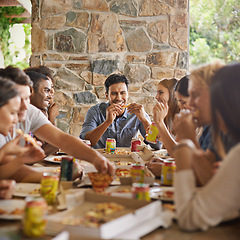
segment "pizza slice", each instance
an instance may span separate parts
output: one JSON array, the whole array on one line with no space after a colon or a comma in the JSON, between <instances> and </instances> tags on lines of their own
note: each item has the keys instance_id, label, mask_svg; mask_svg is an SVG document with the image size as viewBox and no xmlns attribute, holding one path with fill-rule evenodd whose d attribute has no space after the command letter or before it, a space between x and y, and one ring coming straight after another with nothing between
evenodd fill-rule
<instances>
[{"instance_id":1,"label":"pizza slice","mask_svg":"<svg viewBox=\"0 0 240 240\"><path fill-rule=\"evenodd\" d=\"M17 134L22 135L26 142L31 143L33 146L37 147L38 145L36 139L35 139L31 136L30 135L25 133L20 129L17 129L15 130Z\"/></svg>"},{"instance_id":2,"label":"pizza slice","mask_svg":"<svg viewBox=\"0 0 240 240\"><path fill-rule=\"evenodd\" d=\"M89 178L92 184L93 188L107 188L110 184L112 182L113 178L110 174L106 174L95 172L92 172L88 173Z\"/></svg>"},{"instance_id":3,"label":"pizza slice","mask_svg":"<svg viewBox=\"0 0 240 240\"><path fill-rule=\"evenodd\" d=\"M131 105L129 104L127 105L120 106L123 108L127 108Z\"/></svg>"}]
</instances>

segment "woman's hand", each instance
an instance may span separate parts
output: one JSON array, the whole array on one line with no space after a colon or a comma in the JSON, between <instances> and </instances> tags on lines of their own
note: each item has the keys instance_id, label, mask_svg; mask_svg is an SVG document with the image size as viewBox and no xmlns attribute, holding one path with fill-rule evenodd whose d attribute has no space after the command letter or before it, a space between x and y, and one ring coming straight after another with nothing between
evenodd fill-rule
<instances>
[{"instance_id":1,"label":"woman's hand","mask_svg":"<svg viewBox=\"0 0 240 240\"><path fill-rule=\"evenodd\" d=\"M193 120L193 117L190 111L186 110L182 110L180 113L175 115L173 122L173 128L174 132L176 135L176 140L179 141L185 139L190 139L194 142L196 142L196 126Z\"/></svg>"},{"instance_id":2,"label":"woman's hand","mask_svg":"<svg viewBox=\"0 0 240 240\"><path fill-rule=\"evenodd\" d=\"M153 121L156 123L154 124L160 123L164 123L164 119L165 119L168 113L168 109L169 109L167 102L163 101L165 102L160 102L156 103L156 104L153 109Z\"/></svg>"},{"instance_id":3,"label":"woman's hand","mask_svg":"<svg viewBox=\"0 0 240 240\"><path fill-rule=\"evenodd\" d=\"M28 152L29 150L29 146L21 147L20 144L20 140L22 136L20 135L17 136L17 137L6 144L2 147L0 151L3 151L3 157L9 155L15 155L20 156Z\"/></svg>"}]
</instances>

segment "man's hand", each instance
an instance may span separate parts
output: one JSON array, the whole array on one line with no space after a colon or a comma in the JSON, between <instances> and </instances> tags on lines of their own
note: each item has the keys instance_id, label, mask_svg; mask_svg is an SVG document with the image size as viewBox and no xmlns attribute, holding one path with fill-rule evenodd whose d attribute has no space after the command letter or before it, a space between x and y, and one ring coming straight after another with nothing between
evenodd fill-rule
<instances>
[{"instance_id":1,"label":"man's hand","mask_svg":"<svg viewBox=\"0 0 240 240\"><path fill-rule=\"evenodd\" d=\"M84 172L84 168L78 160L75 160L73 166L73 180L76 180L77 178L82 179L83 173Z\"/></svg>"},{"instance_id":2,"label":"man's hand","mask_svg":"<svg viewBox=\"0 0 240 240\"><path fill-rule=\"evenodd\" d=\"M111 104L106 110L106 122L110 123L110 124L114 121L117 116L121 115L123 111L122 107L118 104Z\"/></svg>"},{"instance_id":3,"label":"man's hand","mask_svg":"<svg viewBox=\"0 0 240 240\"><path fill-rule=\"evenodd\" d=\"M102 155L101 154L97 152L98 156L98 157L93 160L92 163L98 171L98 172L105 173L110 173L108 174L113 175L115 170L114 165Z\"/></svg>"},{"instance_id":4,"label":"man's hand","mask_svg":"<svg viewBox=\"0 0 240 240\"><path fill-rule=\"evenodd\" d=\"M130 104L127 108L128 112L131 114L135 114L141 122L145 120L146 120L146 115L143 105L135 103Z\"/></svg>"},{"instance_id":5,"label":"man's hand","mask_svg":"<svg viewBox=\"0 0 240 240\"><path fill-rule=\"evenodd\" d=\"M51 104L48 108L48 117L50 121L54 126L55 124L55 120L56 118L59 114L59 109L56 103Z\"/></svg>"}]
</instances>

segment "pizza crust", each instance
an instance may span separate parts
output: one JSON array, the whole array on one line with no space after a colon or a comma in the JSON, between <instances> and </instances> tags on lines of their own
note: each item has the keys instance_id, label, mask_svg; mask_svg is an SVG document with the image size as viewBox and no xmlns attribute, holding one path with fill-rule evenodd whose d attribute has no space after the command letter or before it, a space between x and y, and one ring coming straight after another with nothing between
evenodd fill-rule
<instances>
[{"instance_id":1,"label":"pizza crust","mask_svg":"<svg viewBox=\"0 0 240 240\"><path fill-rule=\"evenodd\" d=\"M25 133L20 129L17 129L15 130L17 134L22 135L26 142L28 142L32 144L33 146L38 147L38 145L36 139L35 139L31 136L30 135Z\"/></svg>"}]
</instances>

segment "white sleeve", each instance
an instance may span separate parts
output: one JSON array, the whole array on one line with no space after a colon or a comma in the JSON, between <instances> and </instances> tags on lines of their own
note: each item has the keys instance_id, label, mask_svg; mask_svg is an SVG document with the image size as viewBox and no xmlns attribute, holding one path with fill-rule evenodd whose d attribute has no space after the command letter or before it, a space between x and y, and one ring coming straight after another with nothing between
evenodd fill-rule
<instances>
[{"instance_id":1,"label":"white sleeve","mask_svg":"<svg viewBox=\"0 0 240 240\"><path fill-rule=\"evenodd\" d=\"M181 228L188 230L194 230L198 229L207 230L209 227L214 226L227 219L231 216L239 216L240 206L240 193L239 189L240 183L240 166L239 162L240 144L237 144L229 153L224 160L220 168L207 185L202 188L198 189L196 187L194 174L192 170L184 170L176 173L174 185L175 187L175 201L177 212L178 222Z\"/></svg>"},{"instance_id":2,"label":"white sleeve","mask_svg":"<svg viewBox=\"0 0 240 240\"><path fill-rule=\"evenodd\" d=\"M32 105L30 105L25 122L26 128L28 128L27 126L29 126L29 129L26 130L28 130L27 132L31 131L33 133L38 129L44 125L47 124L51 124L51 123L43 113L39 109Z\"/></svg>"}]
</instances>

